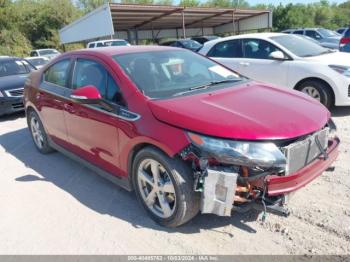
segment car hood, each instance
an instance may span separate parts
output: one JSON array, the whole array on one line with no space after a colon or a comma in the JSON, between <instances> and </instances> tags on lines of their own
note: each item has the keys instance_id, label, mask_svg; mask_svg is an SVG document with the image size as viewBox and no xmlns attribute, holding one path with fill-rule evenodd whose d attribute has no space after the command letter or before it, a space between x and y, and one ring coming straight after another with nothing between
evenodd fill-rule
<instances>
[{"instance_id":1,"label":"car hood","mask_svg":"<svg viewBox=\"0 0 350 262\"><path fill-rule=\"evenodd\" d=\"M288 139L308 134L320 129L325 126L330 116L329 111L322 105L316 101L299 92L270 86L254 82L248 82L248 83L215 91L163 100L150 100L149 105L155 117L159 120L167 123L171 125L210 136L233 139L252 140L265 140Z\"/></svg>"},{"instance_id":2,"label":"car hood","mask_svg":"<svg viewBox=\"0 0 350 262\"><path fill-rule=\"evenodd\" d=\"M15 75L0 77L0 90L6 90L16 88L24 87L24 84L28 75L24 74L26 75Z\"/></svg>"},{"instance_id":3,"label":"car hood","mask_svg":"<svg viewBox=\"0 0 350 262\"><path fill-rule=\"evenodd\" d=\"M338 65L349 66L350 68L350 53L335 51L335 52L318 56L304 58L307 59L305 60L317 62L328 65Z\"/></svg>"}]
</instances>

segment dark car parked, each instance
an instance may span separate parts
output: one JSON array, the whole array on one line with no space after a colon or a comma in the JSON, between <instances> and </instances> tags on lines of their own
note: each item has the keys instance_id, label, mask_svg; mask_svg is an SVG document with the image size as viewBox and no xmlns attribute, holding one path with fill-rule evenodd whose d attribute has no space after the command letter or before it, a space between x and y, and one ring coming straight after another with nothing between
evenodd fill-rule
<instances>
[{"instance_id":1,"label":"dark car parked","mask_svg":"<svg viewBox=\"0 0 350 262\"><path fill-rule=\"evenodd\" d=\"M210 36L200 36L192 37L191 39L198 42L198 43L203 44L206 42L220 38L220 37L212 35Z\"/></svg>"},{"instance_id":2,"label":"dark car parked","mask_svg":"<svg viewBox=\"0 0 350 262\"><path fill-rule=\"evenodd\" d=\"M23 96L24 84L29 73L36 69L32 65L25 60L20 58L10 57L2 57L0 60L0 116L24 110L23 101L22 102Z\"/></svg>"},{"instance_id":3,"label":"dark car parked","mask_svg":"<svg viewBox=\"0 0 350 262\"><path fill-rule=\"evenodd\" d=\"M195 52L199 51L201 49L203 45L196 41L189 39L181 39L179 40L173 40L160 43L160 45L164 46L168 46L184 48Z\"/></svg>"}]
</instances>

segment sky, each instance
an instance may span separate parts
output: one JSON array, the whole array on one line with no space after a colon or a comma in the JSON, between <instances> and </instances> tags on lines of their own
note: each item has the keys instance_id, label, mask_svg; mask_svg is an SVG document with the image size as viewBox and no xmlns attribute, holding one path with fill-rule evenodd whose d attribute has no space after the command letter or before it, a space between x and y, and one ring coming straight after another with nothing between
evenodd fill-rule
<instances>
[{"instance_id":1,"label":"sky","mask_svg":"<svg viewBox=\"0 0 350 262\"><path fill-rule=\"evenodd\" d=\"M250 5L261 4L270 4L279 5L280 3L284 4L293 3L306 3L320 2L316 0L299 0L295 1L285 0L247 0L247 1ZM342 3L346 1L344 0L331 0L328 2L333 3Z\"/></svg>"}]
</instances>

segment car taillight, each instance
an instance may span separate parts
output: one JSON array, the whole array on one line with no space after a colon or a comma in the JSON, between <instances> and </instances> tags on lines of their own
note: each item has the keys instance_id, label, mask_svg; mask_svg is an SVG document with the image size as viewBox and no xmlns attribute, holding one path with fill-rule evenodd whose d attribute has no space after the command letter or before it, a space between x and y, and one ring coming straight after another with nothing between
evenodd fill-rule
<instances>
[{"instance_id":1,"label":"car taillight","mask_svg":"<svg viewBox=\"0 0 350 262\"><path fill-rule=\"evenodd\" d=\"M349 42L350 44L350 37L343 37L340 41L340 45L341 47L347 45Z\"/></svg>"}]
</instances>

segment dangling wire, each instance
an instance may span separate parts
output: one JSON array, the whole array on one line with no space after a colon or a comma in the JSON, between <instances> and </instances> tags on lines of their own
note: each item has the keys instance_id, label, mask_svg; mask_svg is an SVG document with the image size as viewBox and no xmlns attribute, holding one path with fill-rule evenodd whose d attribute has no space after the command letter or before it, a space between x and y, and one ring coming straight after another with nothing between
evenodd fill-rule
<instances>
[{"instance_id":1,"label":"dangling wire","mask_svg":"<svg viewBox=\"0 0 350 262\"><path fill-rule=\"evenodd\" d=\"M264 209L262 217L262 222L265 222L267 216L267 212L265 200L265 196L267 188L266 178L265 180L264 178L264 188L262 198L262 202Z\"/></svg>"}]
</instances>

